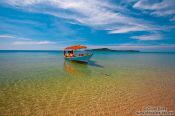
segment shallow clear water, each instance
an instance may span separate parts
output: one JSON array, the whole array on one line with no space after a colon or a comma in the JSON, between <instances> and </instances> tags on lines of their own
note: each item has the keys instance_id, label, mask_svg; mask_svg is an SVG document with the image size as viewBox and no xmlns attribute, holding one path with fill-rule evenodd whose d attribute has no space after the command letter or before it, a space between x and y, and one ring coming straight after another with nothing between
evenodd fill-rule
<instances>
[{"instance_id":1,"label":"shallow clear water","mask_svg":"<svg viewBox=\"0 0 175 116\"><path fill-rule=\"evenodd\" d=\"M85 64L66 61L63 58L63 52L39 52L0 52L0 115L34 115L38 116L47 115L87 115L91 116L104 115L135 116L137 111L139 111L148 106L160 106L165 107L169 110L175 110L175 53L125 53L103 52L95 52L89 64Z\"/></svg>"}]
</instances>

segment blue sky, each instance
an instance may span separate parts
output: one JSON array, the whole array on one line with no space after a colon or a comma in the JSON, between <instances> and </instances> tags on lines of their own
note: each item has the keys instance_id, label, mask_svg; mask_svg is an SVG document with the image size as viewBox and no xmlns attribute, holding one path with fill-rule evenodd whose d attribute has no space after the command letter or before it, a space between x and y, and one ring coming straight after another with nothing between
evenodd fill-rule
<instances>
[{"instance_id":1,"label":"blue sky","mask_svg":"<svg viewBox=\"0 0 175 116\"><path fill-rule=\"evenodd\" d=\"M67 46L72 45L81 44L86 45L90 48L97 48L106 47L114 49L131 49L145 51L175 51L175 0L0 0L0 49L3 50L58 50L62 49Z\"/></svg>"}]
</instances>

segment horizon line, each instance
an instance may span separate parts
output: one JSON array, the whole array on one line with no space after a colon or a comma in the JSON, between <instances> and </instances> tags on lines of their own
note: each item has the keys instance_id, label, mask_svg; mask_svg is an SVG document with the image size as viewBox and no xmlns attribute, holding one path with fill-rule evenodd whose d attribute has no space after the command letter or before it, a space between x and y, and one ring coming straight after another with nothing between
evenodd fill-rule
<instances>
[{"instance_id":1,"label":"horizon line","mask_svg":"<svg viewBox=\"0 0 175 116\"><path fill-rule=\"evenodd\" d=\"M28 52L32 51L30 52L34 51L38 51L43 52L41 51L45 52L44 51L48 52L51 51L49 52L56 51L54 52L59 51L65 51L63 50L36 50L38 49L32 50L13 50L15 49L11 50L10 49L8 50L0 50L1 51L20 51L18 52L22 51L26 52L24 51ZM141 52L139 53L175 53L175 51L147 51L135 50L140 52L137 53ZM122 51L124 51L131 50L129 49L125 50ZM116 49L119 50L123 50L121 49ZM101 51L96 51L99 52ZM112 48L111 50L113 50ZM108 52L107 50L106 52ZM109 50L109 52L110 52L110 51ZM117 52L117 51L116 50L116 52Z\"/></svg>"}]
</instances>

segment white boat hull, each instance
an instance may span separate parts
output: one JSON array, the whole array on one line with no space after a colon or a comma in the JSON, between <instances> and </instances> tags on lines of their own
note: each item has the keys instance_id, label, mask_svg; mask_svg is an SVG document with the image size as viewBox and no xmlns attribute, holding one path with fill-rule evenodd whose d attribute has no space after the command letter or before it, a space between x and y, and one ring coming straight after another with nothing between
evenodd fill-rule
<instances>
[{"instance_id":1,"label":"white boat hull","mask_svg":"<svg viewBox=\"0 0 175 116\"><path fill-rule=\"evenodd\" d=\"M93 54L88 54L83 56L69 57L65 57L66 60L76 61L85 62L87 63L89 61Z\"/></svg>"}]
</instances>

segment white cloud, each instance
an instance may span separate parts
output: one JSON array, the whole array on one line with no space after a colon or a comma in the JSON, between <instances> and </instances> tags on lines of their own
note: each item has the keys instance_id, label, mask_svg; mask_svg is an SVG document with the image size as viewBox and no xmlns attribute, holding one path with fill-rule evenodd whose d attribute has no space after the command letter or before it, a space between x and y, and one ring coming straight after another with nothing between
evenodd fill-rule
<instances>
[{"instance_id":1,"label":"white cloud","mask_svg":"<svg viewBox=\"0 0 175 116\"><path fill-rule=\"evenodd\" d=\"M13 35L3 34L4 35L0 35L0 39L9 39L22 40L30 40L32 39L26 38L17 37Z\"/></svg>"},{"instance_id":2,"label":"white cloud","mask_svg":"<svg viewBox=\"0 0 175 116\"><path fill-rule=\"evenodd\" d=\"M133 32L143 31L152 32L157 32L161 30L166 30L166 28L162 26L158 26L153 23L149 21L146 21L143 19L136 18L128 14L133 11L131 11L124 7L116 3L111 3L106 1L96 0L45 0L22 0L24 1L18 0L5 0L0 2L11 7L19 8L30 12L34 12L48 14L57 17L66 19L67 21L75 24L79 24L95 28L96 29L103 30L107 30L109 34L115 34ZM138 9L151 11L150 12L150 14L158 16L172 15L174 13L174 9L173 8L175 4L174 0L151 1L149 1L151 0L123 0L130 4L136 3L132 6ZM155 35L146 35L134 37L136 39L144 41L147 40L157 40L161 38L159 33ZM174 20L172 18L170 21Z\"/></svg>"},{"instance_id":3,"label":"white cloud","mask_svg":"<svg viewBox=\"0 0 175 116\"><path fill-rule=\"evenodd\" d=\"M123 27L109 31L110 34L122 33L126 33L136 31L141 31L146 30L146 29L139 27L135 26L131 27L127 26L129 27Z\"/></svg>"},{"instance_id":4,"label":"white cloud","mask_svg":"<svg viewBox=\"0 0 175 116\"><path fill-rule=\"evenodd\" d=\"M17 45L51 45L56 44L56 42L50 41L17 41L12 44Z\"/></svg>"},{"instance_id":5,"label":"white cloud","mask_svg":"<svg viewBox=\"0 0 175 116\"><path fill-rule=\"evenodd\" d=\"M56 42L48 41L19 41L15 42L12 44L17 45L49 45L56 44Z\"/></svg>"},{"instance_id":6,"label":"white cloud","mask_svg":"<svg viewBox=\"0 0 175 116\"><path fill-rule=\"evenodd\" d=\"M175 7L175 0L163 0L159 1L153 0L152 1L148 0L140 0L134 4L133 7L137 9L146 10L150 11L152 15L161 16L166 16L175 14L175 9L174 11Z\"/></svg>"},{"instance_id":7,"label":"white cloud","mask_svg":"<svg viewBox=\"0 0 175 116\"><path fill-rule=\"evenodd\" d=\"M164 10L166 11L162 10L158 10L151 13L152 14L158 16L163 16L174 15L175 13L175 9L172 9L168 10Z\"/></svg>"},{"instance_id":8,"label":"white cloud","mask_svg":"<svg viewBox=\"0 0 175 116\"><path fill-rule=\"evenodd\" d=\"M23 6L33 5L41 2L45 0L22 0L24 1L16 0L7 0L3 1L0 1L6 3L10 5L18 7Z\"/></svg>"},{"instance_id":9,"label":"white cloud","mask_svg":"<svg viewBox=\"0 0 175 116\"><path fill-rule=\"evenodd\" d=\"M56 17L60 17L69 20L69 21L92 27L96 29L104 30L108 30L109 28L113 28L113 30L109 29L110 33L125 33L130 32L139 31L140 27L142 31L149 31L157 28L151 28L153 24L152 24L148 21L142 20L144 19L139 19L128 15L130 11L125 7L121 6L120 5L116 3L116 4L105 1L97 0L22 0L24 1L18 0L4 0L2 3L13 7L23 9L32 12L42 13L52 15ZM150 28L142 28L146 26L149 24ZM130 2L136 1L134 0L127 0ZM127 28L130 27L129 29ZM122 29L117 29L120 28Z\"/></svg>"},{"instance_id":10,"label":"white cloud","mask_svg":"<svg viewBox=\"0 0 175 116\"><path fill-rule=\"evenodd\" d=\"M11 35L3 34L5 35L0 35L0 39L12 39L17 38Z\"/></svg>"},{"instance_id":11,"label":"white cloud","mask_svg":"<svg viewBox=\"0 0 175 116\"><path fill-rule=\"evenodd\" d=\"M158 10L166 8L170 6L172 5L168 3L170 2L166 2L168 1L172 1L171 0L157 1L143 0L139 0L139 1L135 3L133 7L138 9L153 10Z\"/></svg>"},{"instance_id":12,"label":"white cloud","mask_svg":"<svg viewBox=\"0 0 175 116\"><path fill-rule=\"evenodd\" d=\"M8 39L19 40L23 40L21 41L16 41L12 43L15 45L47 45L56 44L56 42L48 41L47 40L41 41L33 41L32 39L20 37L15 37L17 36L6 34L2 34L4 35L0 35L0 39Z\"/></svg>"},{"instance_id":13,"label":"white cloud","mask_svg":"<svg viewBox=\"0 0 175 116\"><path fill-rule=\"evenodd\" d=\"M136 39L142 41L155 40L159 40L163 39L163 36L160 34L150 34L148 35L134 36L133 36L130 38Z\"/></svg>"}]
</instances>

